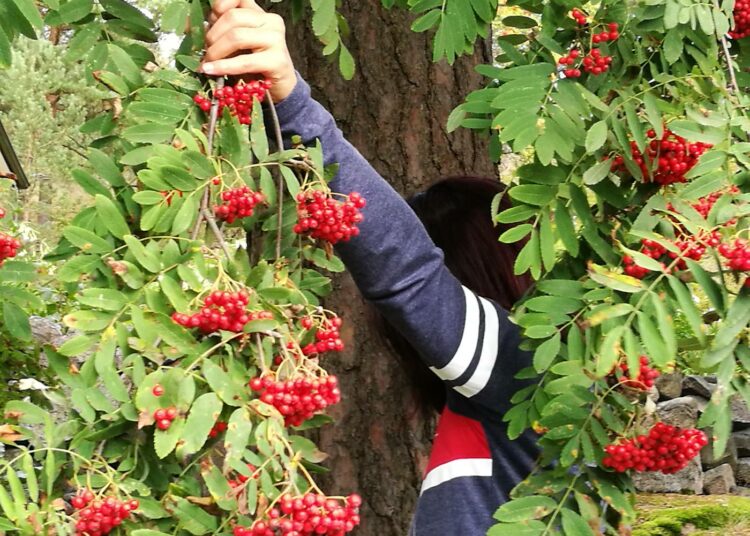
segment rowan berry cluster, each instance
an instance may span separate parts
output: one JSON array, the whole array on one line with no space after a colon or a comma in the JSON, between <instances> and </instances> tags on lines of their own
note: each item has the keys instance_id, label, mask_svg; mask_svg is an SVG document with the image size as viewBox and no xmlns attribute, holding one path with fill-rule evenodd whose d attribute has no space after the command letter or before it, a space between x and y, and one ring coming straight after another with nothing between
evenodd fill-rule
<instances>
[{"instance_id":1,"label":"rowan berry cluster","mask_svg":"<svg viewBox=\"0 0 750 536\"><path fill-rule=\"evenodd\" d=\"M686 182L686 175L696 164L701 155L713 146L702 142L691 143L665 128L661 139L656 139L656 133L653 129L648 131L647 135L651 140L648 144L645 156L639 149L635 141L631 142L631 148L632 158L641 170L644 182L653 182L664 186L676 183ZM613 159L612 166L612 171L625 171L624 160L623 156L618 156Z\"/></svg>"},{"instance_id":2,"label":"rowan berry cluster","mask_svg":"<svg viewBox=\"0 0 750 536\"><path fill-rule=\"evenodd\" d=\"M640 472L661 472L665 474L673 474L686 467L690 460L694 458L708 442L706 435L702 431L695 429L683 429L665 424L660 422L655 424L646 435L641 435L634 439L620 439L617 443L609 445L605 448L606 455L603 459L603 465L613 469L618 472L624 472L631 469Z\"/></svg>"},{"instance_id":3,"label":"rowan berry cluster","mask_svg":"<svg viewBox=\"0 0 750 536\"><path fill-rule=\"evenodd\" d=\"M213 438L217 437L221 433L227 430L228 426L227 422L221 421L217 421L213 426L209 432L209 438Z\"/></svg>"},{"instance_id":4,"label":"rowan berry cluster","mask_svg":"<svg viewBox=\"0 0 750 536\"><path fill-rule=\"evenodd\" d=\"M4 233L0 233L0 267L6 259L14 257L17 255L17 251L20 247L20 241L19 241L11 236Z\"/></svg>"},{"instance_id":5,"label":"rowan berry cluster","mask_svg":"<svg viewBox=\"0 0 750 536\"><path fill-rule=\"evenodd\" d=\"M581 59L581 51L576 48L571 49L569 53L561 58L558 63L566 68L562 71L566 78L578 78L582 76L581 66L586 73L598 76L608 71L612 62L612 56L607 55L603 55L601 49L592 47L586 55ZM596 45L617 40L619 37L619 27L618 23L613 22L606 24L606 30L591 35L591 44ZM584 26L588 24L586 15L577 9L571 10L571 16L579 25Z\"/></svg>"},{"instance_id":6,"label":"rowan berry cluster","mask_svg":"<svg viewBox=\"0 0 750 536\"><path fill-rule=\"evenodd\" d=\"M342 321L340 317L335 316L325 320L321 328L316 331L315 336L315 342L310 343L302 348L302 353L306 356L321 354L330 351L341 351L345 348L339 331L342 324ZM303 327L308 324L303 322ZM311 320L309 326L312 327Z\"/></svg>"},{"instance_id":7,"label":"rowan berry cluster","mask_svg":"<svg viewBox=\"0 0 750 536\"><path fill-rule=\"evenodd\" d=\"M649 239L643 239L641 253L653 259L661 261L662 269L666 271L668 262L675 261L675 268L682 271L687 268L686 259L700 261L706 253L707 247L718 247L721 242L721 235L717 230L709 233L705 232L695 236L686 236L673 242L680 252L671 251L657 242ZM632 256L627 255L623 256L624 272L628 275L641 279L649 274L650 270L636 264Z\"/></svg>"},{"instance_id":8,"label":"rowan berry cluster","mask_svg":"<svg viewBox=\"0 0 750 536\"><path fill-rule=\"evenodd\" d=\"M643 355L639 357L640 368L638 377L634 379L628 374L629 366L624 362L619 364L619 367L623 374L619 379L620 384L634 389L643 390L647 390L654 386L654 380L660 376L659 371L649 366L649 360L647 356Z\"/></svg>"},{"instance_id":9,"label":"rowan berry cluster","mask_svg":"<svg viewBox=\"0 0 750 536\"><path fill-rule=\"evenodd\" d=\"M717 201L725 194L734 195L741 193L738 187L734 185L732 185L727 189L715 192L700 198L696 203L692 204L692 208L698 212L704 219L707 219L710 212ZM670 210L675 210L671 203L666 207Z\"/></svg>"},{"instance_id":10,"label":"rowan berry cluster","mask_svg":"<svg viewBox=\"0 0 750 536\"><path fill-rule=\"evenodd\" d=\"M217 219L225 221L230 224L239 219L249 217L253 215L254 209L257 205L265 201L265 196L260 192L255 192L247 186L243 186L225 191L221 193L221 197L222 203L217 205L213 209Z\"/></svg>"},{"instance_id":11,"label":"rowan berry cluster","mask_svg":"<svg viewBox=\"0 0 750 536\"><path fill-rule=\"evenodd\" d=\"M750 243L747 239L739 238L734 240L734 242L722 244L718 246L719 253L726 259L729 270L737 272L750 272ZM750 277L744 283L745 287L750 287Z\"/></svg>"},{"instance_id":12,"label":"rowan berry cluster","mask_svg":"<svg viewBox=\"0 0 750 536\"><path fill-rule=\"evenodd\" d=\"M174 322L187 328L198 328L204 334L209 334L220 330L231 331L239 333L249 321L261 318L261 312L263 318L271 314L263 311L255 313L249 313L246 309L249 302L249 296L246 291L233 292L215 291L205 298L200 312L189 315L175 312L172 316Z\"/></svg>"},{"instance_id":13,"label":"rowan berry cluster","mask_svg":"<svg viewBox=\"0 0 750 536\"><path fill-rule=\"evenodd\" d=\"M173 406L168 408L160 408L155 411L153 415L154 420L158 429L164 431L168 430L171 426L172 422L176 419L178 415L178 411L176 407Z\"/></svg>"},{"instance_id":14,"label":"rowan berry cluster","mask_svg":"<svg viewBox=\"0 0 750 536\"><path fill-rule=\"evenodd\" d=\"M259 81L257 80L246 83L242 81L233 86L226 86L216 89L213 93L213 97L217 98L220 115L225 107L227 108L232 116L236 116L241 124L250 125L254 97L260 102L264 100L266 91L270 88L272 84L269 80L265 80ZM204 95L196 94L193 99L196 104L205 112L209 111L211 107L211 99Z\"/></svg>"},{"instance_id":15,"label":"rowan berry cluster","mask_svg":"<svg viewBox=\"0 0 750 536\"><path fill-rule=\"evenodd\" d=\"M266 518L257 521L250 527L236 526L233 531L233 536L312 536L316 535L343 536L360 524L359 509L362 503L361 496L354 494L349 496L344 500L329 498L324 495L308 493L302 496L294 497L284 494L277 507L269 511Z\"/></svg>"},{"instance_id":16,"label":"rowan berry cluster","mask_svg":"<svg viewBox=\"0 0 750 536\"><path fill-rule=\"evenodd\" d=\"M261 401L274 406L284 417L286 426L298 426L317 413L325 410L328 406L338 403L341 397L336 376L330 376L322 378L299 378L282 381L276 381L267 376L262 378L258 377L251 379L249 383L250 388L258 393Z\"/></svg>"},{"instance_id":17,"label":"rowan berry cluster","mask_svg":"<svg viewBox=\"0 0 750 536\"><path fill-rule=\"evenodd\" d=\"M739 39L750 36L750 0L736 0L734 6L734 10L733 14L734 18L734 29L729 32L729 36L734 39Z\"/></svg>"},{"instance_id":18,"label":"rowan berry cluster","mask_svg":"<svg viewBox=\"0 0 750 536\"><path fill-rule=\"evenodd\" d=\"M122 501L114 497L109 497L102 499L95 499L93 494L89 489L79 491L71 500L71 505L78 511L73 515L76 520L75 529L75 535L100 536L108 534L132 514L139 506L139 501L134 499L127 501Z\"/></svg>"},{"instance_id":19,"label":"rowan berry cluster","mask_svg":"<svg viewBox=\"0 0 750 536\"><path fill-rule=\"evenodd\" d=\"M366 204L365 200L358 192L352 192L343 202L334 199L322 191L315 190L301 193L297 196L297 208L298 220L293 229L296 234L307 234L313 238L327 241L333 244L343 241L347 241L359 234L358 224L364 219L360 211Z\"/></svg>"},{"instance_id":20,"label":"rowan berry cluster","mask_svg":"<svg viewBox=\"0 0 750 536\"><path fill-rule=\"evenodd\" d=\"M576 8L570 12L571 17L579 24L579 25L584 26L588 23L586 15L578 9Z\"/></svg>"}]
</instances>

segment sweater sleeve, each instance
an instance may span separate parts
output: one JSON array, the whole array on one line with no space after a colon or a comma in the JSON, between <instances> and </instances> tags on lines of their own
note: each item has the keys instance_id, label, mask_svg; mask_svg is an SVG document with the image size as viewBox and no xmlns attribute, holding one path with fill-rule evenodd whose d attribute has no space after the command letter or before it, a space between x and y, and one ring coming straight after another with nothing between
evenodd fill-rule
<instances>
[{"instance_id":1,"label":"sweater sleeve","mask_svg":"<svg viewBox=\"0 0 750 536\"><path fill-rule=\"evenodd\" d=\"M432 370L460 395L495 409L507 409L507 402L518 386L513 374L528 364L528 356L518 348L520 341L517 327L509 321L508 313L491 301L481 297L461 285L445 266L442 251L432 242L420 220L408 205L343 136L331 115L318 103L311 98L309 86L300 77L292 94L276 106L285 142L297 133L306 144L318 138L323 146L325 164L339 163L338 172L329 185L334 191L344 194L359 192L367 202L358 236L338 245L336 249L362 293L413 346Z\"/></svg>"}]
</instances>

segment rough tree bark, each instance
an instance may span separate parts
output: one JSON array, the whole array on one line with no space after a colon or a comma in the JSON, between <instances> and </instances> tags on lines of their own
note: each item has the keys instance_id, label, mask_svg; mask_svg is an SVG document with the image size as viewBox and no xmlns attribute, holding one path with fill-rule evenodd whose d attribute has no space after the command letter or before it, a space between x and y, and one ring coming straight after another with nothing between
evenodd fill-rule
<instances>
[{"instance_id":1,"label":"rough tree bark","mask_svg":"<svg viewBox=\"0 0 750 536\"><path fill-rule=\"evenodd\" d=\"M373 165L401 194L410 195L445 175L468 174L494 175L485 141L465 130L448 135L444 129L448 114L468 92L482 84L472 66L490 59L489 44L483 43L473 57L461 59L453 66L432 63L431 36L410 32L411 16L404 10L385 11L378 0L343 1L341 9L352 29L346 41L358 63L355 80L345 82L338 73L336 63L321 55L322 47L309 30L309 21L288 25L288 37L296 66L313 88L313 95L330 110L347 137ZM349 276L336 279L336 292L327 305L344 317L346 353L326 363L341 379L344 400L333 413L338 425L324 428L320 436L321 448L331 456L325 464L332 469L325 488L332 493L360 492L365 499L360 536L403 536L407 532L432 440L434 417L419 410L394 355L373 330L365 305Z\"/></svg>"}]
</instances>

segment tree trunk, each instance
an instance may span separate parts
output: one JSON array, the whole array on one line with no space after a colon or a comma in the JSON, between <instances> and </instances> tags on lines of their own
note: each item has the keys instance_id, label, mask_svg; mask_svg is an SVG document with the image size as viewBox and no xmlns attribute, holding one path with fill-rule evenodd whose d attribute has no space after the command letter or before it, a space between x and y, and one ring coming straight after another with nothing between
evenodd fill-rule
<instances>
[{"instance_id":1,"label":"tree trunk","mask_svg":"<svg viewBox=\"0 0 750 536\"><path fill-rule=\"evenodd\" d=\"M313 88L313 96L330 110L344 133L377 170L401 193L410 196L443 176L463 174L495 175L485 141L465 129L449 135L445 129L447 116L465 95L482 84L472 66L490 59L489 45L484 43L471 58L464 58L452 66L432 63L431 36L410 32L411 17L404 9L384 10L379 0L342 1L342 11L351 27L351 34L346 41L358 63L355 78L347 82L340 77L336 62L322 56L322 47L309 30L309 19L297 24L288 23L287 32L296 67ZM326 490L334 495L358 491L365 499L359 536L402 536L407 533L432 441L434 416L420 410L393 354L374 330L364 303L350 277L345 276L335 279L336 291L326 305L343 316L346 353L327 364L341 378L343 401L332 413L337 425L324 427L319 436L321 448L331 456L326 462L332 473L322 480Z\"/></svg>"}]
</instances>

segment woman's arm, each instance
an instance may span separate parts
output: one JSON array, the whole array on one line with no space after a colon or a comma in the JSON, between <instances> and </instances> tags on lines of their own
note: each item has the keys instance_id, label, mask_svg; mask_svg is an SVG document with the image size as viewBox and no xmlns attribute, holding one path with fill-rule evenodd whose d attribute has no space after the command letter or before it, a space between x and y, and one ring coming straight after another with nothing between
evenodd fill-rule
<instances>
[{"instance_id":1,"label":"woman's arm","mask_svg":"<svg viewBox=\"0 0 750 536\"><path fill-rule=\"evenodd\" d=\"M408 205L343 136L331 115L318 103L311 98L309 86L299 77L294 92L276 107L285 140L297 133L308 144L319 138L323 147L326 164L339 163L338 173L330 185L334 191L345 194L357 191L367 200L359 236L340 244L336 248L365 298L374 304L420 353L428 365L459 394L491 407L497 407L515 391L513 375L528 363L528 356L519 351L520 340L517 327L510 322L506 312L489 300L479 297L461 285L445 266L442 251L434 245L421 222Z\"/></svg>"},{"instance_id":2,"label":"woman's arm","mask_svg":"<svg viewBox=\"0 0 750 536\"><path fill-rule=\"evenodd\" d=\"M219 75L236 74L241 70L283 81L282 88L276 88L277 112L285 140L297 133L308 145L318 138L322 143L326 163L339 163L338 173L329 186L335 191L346 195L357 190L366 200L359 236L337 246L337 251L347 266L364 297L373 303L419 352L431 369L459 394L491 408L500 409L518 387L513 375L528 362L528 356L519 350L518 328L509 321L507 313L492 302L476 295L461 285L445 266L442 251L434 245L421 222L406 203L342 135L331 115L310 96L309 86L298 76L294 85L286 83L295 73L288 56L283 32L265 30L262 40L254 33L279 24L276 16L263 13L251 0L217 0L214 4L214 25L207 35L209 64L204 64L204 71ZM252 49L260 40L265 44L256 52L242 54L242 47ZM232 4L247 6L232 14ZM220 59L237 52L241 54L227 59Z\"/></svg>"}]
</instances>

